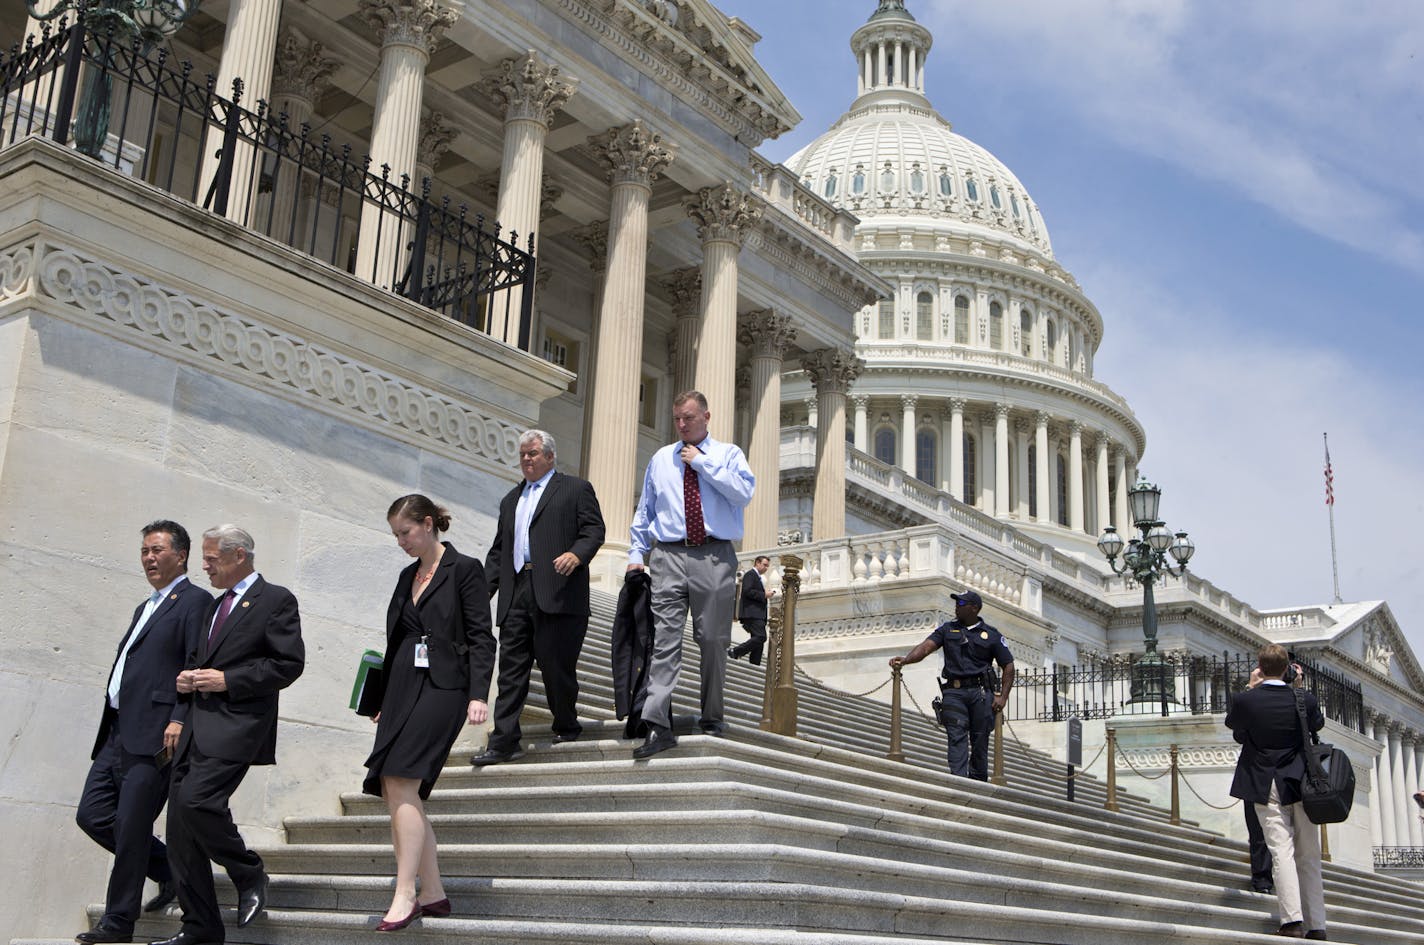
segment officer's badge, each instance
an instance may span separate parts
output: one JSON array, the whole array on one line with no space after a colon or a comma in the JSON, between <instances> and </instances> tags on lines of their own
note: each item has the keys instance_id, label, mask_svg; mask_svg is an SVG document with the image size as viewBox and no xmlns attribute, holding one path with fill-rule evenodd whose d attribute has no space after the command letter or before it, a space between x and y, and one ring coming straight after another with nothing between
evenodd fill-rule
<instances>
[{"instance_id":1,"label":"officer's badge","mask_svg":"<svg viewBox=\"0 0 1424 945\"><path fill-rule=\"evenodd\" d=\"M985 631L981 631L981 639L988 640L990 635Z\"/></svg>"}]
</instances>

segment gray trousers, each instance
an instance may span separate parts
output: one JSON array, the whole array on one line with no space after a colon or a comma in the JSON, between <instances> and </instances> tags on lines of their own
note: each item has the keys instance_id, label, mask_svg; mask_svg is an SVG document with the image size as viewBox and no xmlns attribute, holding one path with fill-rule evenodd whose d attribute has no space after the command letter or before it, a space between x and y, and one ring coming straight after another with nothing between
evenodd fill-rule
<instances>
[{"instance_id":1,"label":"gray trousers","mask_svg":"<svg viewBox=\"0 0 1424 945\"><path fill-rule=\"evenodd\" d=\"M736 556L731 542L720 541L694 548L672 543L659 543L649 554L648 565L651 577L651 605L654 621L654 638L649 662L647 694L641 718L649 724L671 729L671 695L681 669L684 627L689 611L700 654L701 677L700 726L719 729L723 726L724 682L734 603Z\"/></svg>"}]
</instances>

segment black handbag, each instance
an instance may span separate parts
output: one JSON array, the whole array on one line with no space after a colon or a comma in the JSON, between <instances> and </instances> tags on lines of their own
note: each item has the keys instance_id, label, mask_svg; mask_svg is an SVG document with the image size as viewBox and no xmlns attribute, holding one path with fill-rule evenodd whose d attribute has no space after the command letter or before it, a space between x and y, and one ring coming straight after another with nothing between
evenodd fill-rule
<instances>
[{"instance_id":1,"label":"black handbag","mask_svg":"<svg viewBox=\"0 0 1424 945\"><path fill-rule=\"evenodd\" d=\"M1301 782L1301 804L1307 819L1314 825L1340 823L1348 819L1352 807L1355 788L1355 776L1352 764L1343 750L1326 743L1319 743L1318 736L1309 730L1305 712L1304 694L1297 688L1294 693L1306 767L1306 772Z\"/></svg>"}]
</instances>

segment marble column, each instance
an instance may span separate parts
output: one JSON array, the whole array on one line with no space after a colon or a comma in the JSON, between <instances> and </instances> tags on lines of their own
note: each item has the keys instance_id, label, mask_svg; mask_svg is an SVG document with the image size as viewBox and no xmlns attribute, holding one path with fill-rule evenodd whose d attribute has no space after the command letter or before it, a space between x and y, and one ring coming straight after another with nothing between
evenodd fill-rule
<instances>
[{"instance_id":1,"label":"marble column","mask_svg":"<svg viewBox=\"0 0 1424 945\"><path fill-rule=\"evenodd\" d=\"M1110 520L1109 445L1108 437L1104 434L1099 434L1096 443L1095 475L1096 481L1096 533L1100 533Z\"/></svg>"},{"instance_id":2,"label":"marble column","mask_svg":"<svg viewBox=\"0 0 1424 945\"><path fill-rule=\"evenodd\" d=\"M1369 821L1371 845L1377 847L1382 845L1382 827L1381 816L1382 800L1384 795L1380 773L1379 759L1377 755L1372 761L1372 793L1369 806ZM1366 737L1372 741L1377 741L1377 726L1373 716L1369 716L1366 722Z\"/></svg>"},{"instance_id":3,"label":"marble column","mask_svg":"<svg viewBox=\"0 0 1424 945\"><path fill-rule=\"evenodd\" d=\"M457 13L430 0L359 0L358 12L380 37L381 46L370 148L370 174L386 180L391 188L400 189L414 173L418 151L426 66L444 31L458 20ZM405 253L401 243L401 220L375 203L363 201L356 257L355 275L388 289L400 278Z\"/></svg>"},{"instance_id":4,"label":"marble column","mask_svg":"<svg viewBox=\"0 0 1424 945\"><path fill-rule=\"evenodd\" d=\"M481 82L481 89L504 113L503 140L496 217L504 235L526 249L529 237L538 231L542 196L545 141L555 114L577 90L578 80L563 77L558 67L540 62L532 49L523 56L505 59ZM491 300L489 334L515 345L518 341L522 290L516 287Z\"/></svg>"},{"instance_id":5,"label":"marble column","mask_svg":"<svg viewBox=\"0 0 1424 945\"><path fill-rule=\"evenodd\" d=\"M676 318L675 328L669 337L669 362L673 379L674 394L696 387L696 368L701 317L702 273L697 267L690 267L672 272L662 283L670 299L672 311Z\"/></svg>"},{"instance_id":6,"label":"marble column","mask_svg":"<svg viewBox=\"0 0 1424 945\"><path fill-rule=\"evenodd\" d=\"M282 0L230 0L215 88L216 96L231 100L234 96L234 80L241 80L239 105L248 111L257 112L257 102L270 100ZM240 141L235 146L230 186L228 191L225 214L227 218L246 225L249 218L250 202L257 186L256 155L251 144ZM199 195L205 195L218 171L219 160L209 147L203 157Z\"/></svg>"},{"instance_id":7,"label":"marble column","mask_svg":"<svg viewBox=\"0 0 1424 945\"><path fill-rule=\"evenodd\" d=\"M807 413L807 426L815 428L818 424L818 397L813 394L806 397L804 401Z\"/></svg>"},{"instance_id":8,"label":"marble column","mask_svg":"<svg viewBox=\"0 0 1424 945\"><path fill-rule=\"evenodd\" d=\"M857 394L851 396L854 412L853 443L854 448L862 452L867 452L869 447L868 436L868 395Z\"/></svg>"},{"instance_id":9,"label":"marble column","mask_svg":"<svg viewBox=\"0 0 1424 945\"><path fill-rule=\"evenodd\" d=\"M26 19L24 38L27 40L33 38L33 42L38 42L43 38L43 34L46 27L52 31L57 28L58 18L45 22L28 15ZM58 4L60 0L37 0L34 5L38 14L43 15L50 13ZM68 22L73 22L72 16L66 18Z\"/></svg>"},{"instance_id":10,"label":"marble column","mask_svg":"<svg viewBox=\"0 0 1424 945\"><path fill-rule=\"evenodd\" d=\"M272 108L280 125L285 115L284 159L277 165L268 232L273 238L303 248L301 236L305 231L298 214L301 151L305 129L309 124L317 101L339 63L325 56L323 45L294 31L284 29L279 36L272 79ZM259 206L267 201L258 199Z\"/></svg>"},{"instance_id":11,"label":"marble column","mask_svg":"<svg viewBox=\"0 0 1424 945\"><path fill-rule=\"evenodd\" d=\"M917 395L901 395L902 412L900 461L899 466L910 476L915 476L916 456L915 444Z\"/></svg>"},{"instance_id":12,"label":"marble column","mask_svg":"<svg viewBox=\"0 0 1424 945\"><path fill-rule=\"evenodd\" d=\"M751 412L747 454L748 463L756 479L756 487L745 514L745 526L742 547L748 549L767 549L776 547L779 525L780 415L781 397L781 374L786 351L797 335L789 316L767 309L749 313L741 318L740 340L750 348L751 360L750 396ZM844 439L844 422L842 418L841 435Z\"/></svg>"},{"instance_id":13,"label":"marble column","mask_svg":"<svg viewBox=\"0 0 1424 945\"><path fill-rule=\"evenodd\" d=\"M449 122L443 112L426 109L422 116L413 187L415 193L423 193L428 180L431 185L430 195L434 198L435 169L459 133Z\"/></svg>"},{"instance_id":14,"label":"marble column","mask_svg":"<svg viewBox=\"0 0 1424 945\"><path fill-rule=\"evenodd\" d=\"M1037 521L1044 523L1055 523L1050 500L1050 475L1048 427L1049 415L1045 412L1039 411L1035 418L1035 440L1036 492L1035 501L1037 508Z\"/></svg>"},{"instance_id":15,"label":"marble column","mask_svg":"<svg viewBox=\"0 0 1424 945\"><path fill-rule=\"evenodd\" d=\"M977 477L979 488L979 501L975 506L988 514L993 514L996 507L994 459L996 455L994 417L992 413L985 413L979 419L979 448L977 452Z\"/></svg>"},{"instance_id":16,"label":"marble column","mask_svg":"<svg viewBox=\"0 0 1424 945\"><path fill-rule=\"evenodd\" d=\"M845 400L848 389L864 370L864 364L849 350L828 348L815 351L803 358L802 364L816 389L818 402L817 447L812 527L812 541L822 541L845 537L845 486L846 466L845 443Z\"/></svg>"},{"instance_id":17,"label":"marble column","mask_svg":"<svg viewBox=\"0 0 1424 945\"><path fill-rule=\"evenodd\" d=\"M1403 748L1403 725L1395 722L1389 728L1390 791L1394 809L1394 829L1391 845L1400 846L1410 846L1409 820L1413 815L1413 800L1406 792L1405 783Z\"/></svg>"},{"instance_id":18,"label":"marble column","mask_svg":"<svg viewBox=\"0 0 1424 945\"><path fill-rule=\"evenodd\" d=\"M609 566L599 569L608 589L620 587L635 494L641 470L637 470L639 402L641 378L648 239L648 207L654 180L674 157L661 138L636 121L588 140L600 160L610 169L611 192L607 244L607 272L598 321L595 378L587 409L593 412L593 428L598 431L589 448L588 476L598 495L609 537L600 556ZM665 408L672 411L670 397Z\"/></svg>"},{"instance_id":19,"label":"marble column","mask_svg":"<svg viewBox=\"0 0 1424 945\"><path fill-rule=\"evenodd\" d=\"M1115 461L1116 495L1115 506L1113 510L1113 523L1120 535L1130 534L1131 524L1128 497L1128 463L1126 449L1122 448L1116 452Z\"/></svg>"},{"instance_id":20,"label":"marble column","mask_svg":"<svg viewBox=\"0 0 1424 945\"><path fill-rule=\"evenodd\" d=\"M949 492L958 500L968 503L972 500L965 495L964 468L964 413L967 401L961 398L951 398L950 403L950 428L949 437L950 449L949 472Z\"/></svg>"},{"instance_id":21,"label":"marble column","mask_svg":"<svg viewBox=\"0 0 1424 945\"><path fill-rule=\"evenodd\" d=\"M596 222L570 232L569 236L589 254L589 267L593 274L592 294L595 304L589 331L589 347L586 363L586 372L578 381L584 403L579 471L582 476L588 478L590 447L593 425L592 399L590 392L595 389L598 382L596 370L598 355L599 316L604 292L607 262L608 238L608 225L606 221Z\"/></svg>"},{"instance_id":22,"label":"marble column","mask_svg":"<svg viewBox=\"0 0 1424 945\"><path fill-rule=\"evenodd\" d=\"M1417 766L1415 744L1416 733L1410 731L1405 733L1402 743L1402 757L1405 780L1404 791L1406 798L1406 808L1410 811L1407 820L1409 828L1409 845L1415 847L1424 846L1424 838L1421 834L1421 824L1413 797L1420 789Z\"/></svg>"},{"instance_id":23,"label":"marble column","mask_svg":"<svg viewBox=\"0 0 1424 945\"><path fill-rule=\"evenodd\" d=\"M760 200L729 183L719 187L706 188L685 203L685 208L696 223L703 248L701 319L697 341L694 386L707 397L711 409L710 434L726 442L731 435L736 349L736 316L739 254L746 235L761 219L764 207Z\"/></svg>"},{"instance_id":24,"label":"marble column","mask_svg":"<svg viewBox=\"0 0 1424 945\"><path fill-rule=\"evenodd\" d=\"M1082 438L1082 425L1077 420L1070 422L1069 463L1069 527L1075 531L1082 532L1085 526Z\"/></svg>"},{"instance_id":25,"label":"marble column","mask_svg":"<svg viewBox=\"0 0 1424 945\"><path fill-rule=\"evenodd\" d=\"M1394 797L1390 740L1390 722L1382 716L1376 716L1375 721L1376 739L1382 748L1376 760L1375 795L1374 801L1379 809L1380 830L1381 836L1379 846L1396 846L1396 806Z\"/></svg>"},{"instance_id":26,"label":"marble column","mask_svg":"<svg viewBox=\"0 0 1424 945\"><path fill-rule=\"evenodd\" d=\"M996 403L995 408L995 431L994 435L995 449L994 477L995 489L994 516L1005 519L1009 512L1009 432L1008 418L1011 407L1006 403Z\"/></svg>"},{"instance_id":27,"label":"marble column","mask_svg":"<svg viewBox=\"0 0 1424 945\"><path fill-rule=\"evenodd\" d=\"M1031 432L1031 426L1025 419L1020 419L1015 422L1015 435L1016 471L1017 483L1015 513L1018 519L1026 522L1029 518L1029 440Z\"/></svg>"}]
</instances>

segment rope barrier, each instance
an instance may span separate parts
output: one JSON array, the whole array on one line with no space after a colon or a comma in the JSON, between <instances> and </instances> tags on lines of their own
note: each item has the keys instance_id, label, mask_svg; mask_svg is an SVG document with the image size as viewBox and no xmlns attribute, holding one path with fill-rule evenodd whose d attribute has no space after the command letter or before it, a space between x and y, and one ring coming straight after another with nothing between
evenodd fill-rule
<instances>
[{"instance_id":1,"label":"rope barrier","mask_svg":"<svg viewBox=\"0 0 1424 945\"><path fill-rule=\"evenodd\" d=\"M1035 748L1022 741L1014 730L1012 724L1006 717L1005 725L1014 741L1025 753L1034 766L1044 773L1052 777L1062 776L1063 772L1056 768L1047 768L1034 757ZM1106 748L1105 743L1090 761L1074 770L1069 777L1074 779L1088 774L1088 770L1101 758Z\"/></svg>"},{"instance_id":2,"label":"rope barrier","mask_svg":"<svg viewBox=\"0 0 1424 945\"><path fill-rule=\"evenodd\" d=\"M1190 792L1204 805L1214 810L1224 811L1229 810L1241 803L1240 799L1233 798L1230 804L1222 806L1213 804L1205 800L1199 792L1197 792L1185 775L1186 774L1179 769L1178 773L1180 782L1185 784Z\"/></svg>"},{"instance_id":3,"label":"rope barrier","mask_svg":"<svg viewBox=\"0 0 1424 945\"><path fill-rule=\"evenodd\" d=\"M1130 757L1119 746L1118 751L1119 756L1124 760L1132 771L1145 780L1151 781L1160 779L1172 772L1170 766L1162 772L1155 776L1149 776L1140 771L1133 763Z\"/></svg>"}]
</instances>

